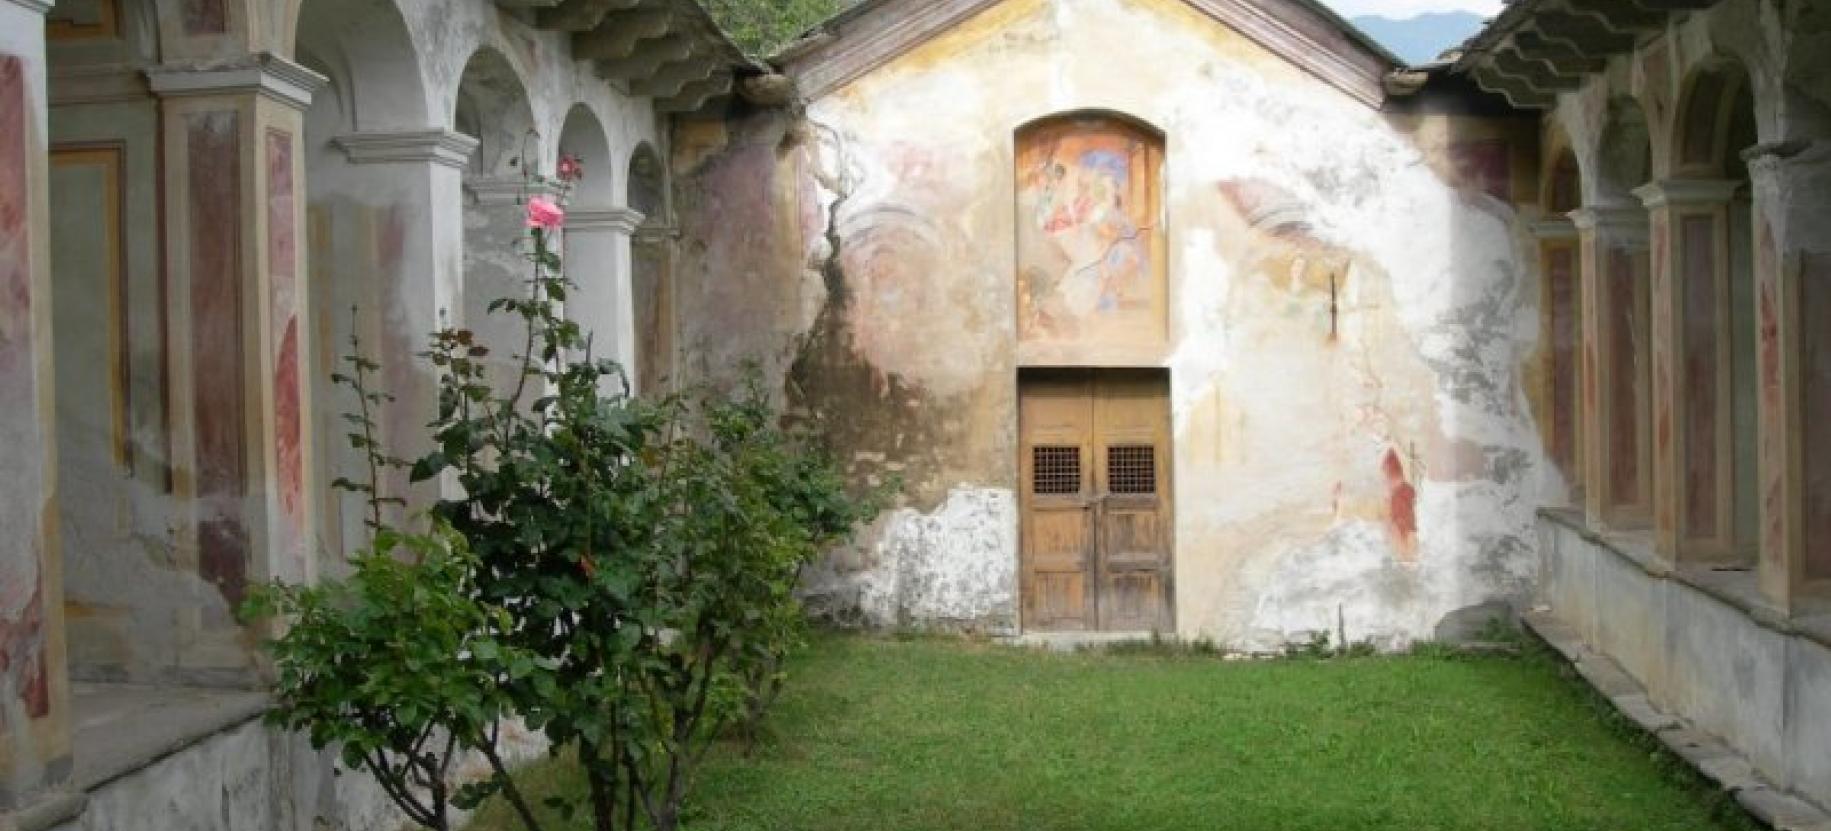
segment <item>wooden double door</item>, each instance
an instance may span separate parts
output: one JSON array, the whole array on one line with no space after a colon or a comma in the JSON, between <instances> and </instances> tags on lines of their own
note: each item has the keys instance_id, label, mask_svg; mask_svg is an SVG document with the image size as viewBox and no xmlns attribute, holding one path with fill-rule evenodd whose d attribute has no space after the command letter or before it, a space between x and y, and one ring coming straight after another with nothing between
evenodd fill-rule
<instances>
[{"instance_id":1,"label":"wooden double door","mask_svg":"<svg viewBox=\"0 0 1831 831\"><path fill-rule=\"evenodd\" d=\"M1020 374L1022 622L1031 631L1167 632L1173 628L1170 445L1171 436L1167 373L1150 370L1045 370Z\"/></svg>"}]
</instances>

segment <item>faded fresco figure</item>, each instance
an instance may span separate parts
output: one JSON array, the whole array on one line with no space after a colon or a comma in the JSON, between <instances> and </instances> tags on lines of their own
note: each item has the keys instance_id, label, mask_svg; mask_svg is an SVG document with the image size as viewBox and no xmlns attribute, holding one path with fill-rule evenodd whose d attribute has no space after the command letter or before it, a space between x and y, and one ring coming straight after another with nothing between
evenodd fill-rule
<instances>
[{"instance_id":1,"label":"faded fresco figure","mask_svg":"<svg viewBox=\"0 0 1831 831\"><path fill-rule=\"evenodd\" d=\"M1107 336L1125 340L1145 340L1162 332L1162 300L1157 181L1161 153L1157 138L1128 123L1109 118L1079 117L1032 126L1019 135L1019 273L1020 335L1029 340L1057 340Z\"/></svg>"}]
</instances>

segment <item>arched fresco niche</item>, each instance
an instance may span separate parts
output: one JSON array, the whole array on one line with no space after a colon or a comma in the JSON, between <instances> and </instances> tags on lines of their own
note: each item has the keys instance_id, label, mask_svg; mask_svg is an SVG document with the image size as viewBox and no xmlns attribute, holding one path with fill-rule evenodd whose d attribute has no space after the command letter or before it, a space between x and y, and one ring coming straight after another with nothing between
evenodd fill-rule
<instances>
[{"instance_id":1,"label":"arched fresco niche","mask_svg":"<svg viewBox=\"0 0 1831 831\"><path fill-rule=\"evenodd\" d=\"M1162 134L1129 118L1106 113L1079 113L1047 118L1019 128L1016 135L1017 285L1018 332L1021 340L1094 344L1160 344L1167 340L1167 275L1161 179L1164 144Z\"/></svg>"},{"instance_id":2,"label":"arched fresco niche","mask_svg":"<svg viewBox=\"0 0 1831 831\"><path fill-rule=\"evenodd\" d=\"M643 143L634 152L628 165L626 205L643 216L631 246L631 287L635 333L634 373L637 390L646 393L665 390L673 373L674 337L675 329L673 319L674 294L670 279L669 221L667 216L665 170L659 156L649 144Z\"/></svg>"},{"instance_id":3,"label":"arched fresco niche","mask_svg":"<svg viewBox=\"0 0 1831 831\"><path fill-rule=\"evenodd\" d=\"M1674 186L1692 180L1708 187L1714 195L1708 200L1673 207L1670 232L1676 235L1674 274L1681 302L1683 399L1679 424L1685 452L1683 530L1687 538L1717 540L1729 546L1715 558L1751 564L1758 558L1757 453L1757 376L1752 189L1742 151L1757 143L1753 93L1746 72L1738 62L1725 58L1708 62L1689 79L1678 109ZM1727 453L1712 452L1721 445Z\"/></svg>"},{"instance_id":4,"label":"arched fresco niche","mask_svg":"<svg viewBox=\"0 0 1831 831\"><path fill-rule=\"evenodd\" d=\"M453 117L454 129L478 139L465 171L463 324L491 351L485 360L493 386L504 391L515 387L524 332L522 321L512 314L488 312L489 305L497 299L521 296L529 290L530 267L524 256L525 201L548 190L529 176L540 157L541 146L525 88L514 68L500 52L483 46L471 58L462 74Z\"/></svg>"},{"instance_id":5,"label":"arched fresco niche","mask_svg":"<svg viewBox=\"0 0 1831 831\"><path fill-rule=\"evenodd\" d=\"M303 117L302 153L305 169L310 346L304 361L305 376L313 386L312 412L306 417L313 437L321 537L328 551L348 552L366 543L362 499L329 485L341 477L360 482L369 475L364 458L347 443L344 416L360 404L352 393L327 381L332 372L343 371L355 337L366 357L383 365L377 383L396 397L398 411L431 394L413 376L414 356L432 315L407 304L433 304L430 216L434 177L441 171L425 160L376 163L362 152L373 142L436 141L423 131L430 120L419 61L403 17L391 0L304 0L297 23L296 60L327 78ZM386 418L380 435L392 454L408 454L414 417ZM392 494L405 495L405 477L393 477L381 486Z\"/></svg>"}]
</instances>

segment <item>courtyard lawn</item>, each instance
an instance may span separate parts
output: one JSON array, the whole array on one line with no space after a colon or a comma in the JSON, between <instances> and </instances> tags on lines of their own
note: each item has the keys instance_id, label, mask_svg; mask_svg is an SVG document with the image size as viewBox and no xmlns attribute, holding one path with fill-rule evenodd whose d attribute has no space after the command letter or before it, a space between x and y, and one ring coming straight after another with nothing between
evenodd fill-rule
<instances>
[{"instance_id":1,"label":"courtyard lawn","mask_svg":"<svg viewBox=\"0 0 1831 831\"><path fill-rule=\"evenodd\" d=\"M1228 663L1212 656L1144 650L1106 654L1052 654L962 641L823 635L792 666L791 681L753 758L746 759L734 744L708 760L684 826L695 831L938 831L942 829L1050 831L1224 829L1228 831L1430 831L1755 829L1733 806L1606 711L1588 690L1530 644L1523 657L1431 655ZM584 787L571 765L551 761L528 770L521 778L541 796ZM490 805L472 828L488 831L517 829L500 805ZM552 829L587 829L583 819L570 824L550 820Z\"/></svg>"}]
</instances>

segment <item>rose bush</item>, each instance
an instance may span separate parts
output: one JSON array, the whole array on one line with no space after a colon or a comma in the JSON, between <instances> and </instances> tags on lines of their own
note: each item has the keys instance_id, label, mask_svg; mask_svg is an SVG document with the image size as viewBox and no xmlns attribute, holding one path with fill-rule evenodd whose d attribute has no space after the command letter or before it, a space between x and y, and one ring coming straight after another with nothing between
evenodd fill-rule
<instances>
[{"instance_id":1,"label":"rose bush","mask_svg":"<svg viewBox=\"0 0 1831 831\"><path fill-rule=\"evenodd\" d=\"M423 356L440 374L437 415L430 427L433 450L410 464L412 479L455 483L429 510L430 531L386 527L376 471L393 463L373 439L374 411L388 399L367 387L376 365L357 355L342 382L355 387L364 408L351 416L353 444L369 455L371 482L342 484L367 496L376 535L369 550L352 558L352 577L309 588L275 586L260 594L250 611L279 618L287 628L270 646L278 677L273 722L306 731L316 746L339 744L346 764L369 771L415 824L448 830L453 812L501 792L529 831L543 830L494 747L504 721L516 718L547 736L554 753L575 753L588 777L588 797L556 808L586 815L596 830L676 827L697 766L721 736L738 727L752 734L783 678L782 660L805 626L793 590L802 567L876 510L875 495L854 496L813 430L783 428L757 371L749 369L738 384L656 399L633 396L618 365L594 357L578 326L559 311L570 289L559 254L564 192L583 169L574 161L560 165L560 203L537 197L526 201L528 292L491 303L490 312L517 316L526 324L512 390L493 388L482 363L492 349L462 327L438 331ZM454 757L472 752L490 761L488 778L458 786L449 781Z\"/></svg>"}]
</instances>

